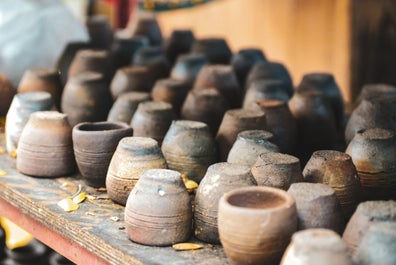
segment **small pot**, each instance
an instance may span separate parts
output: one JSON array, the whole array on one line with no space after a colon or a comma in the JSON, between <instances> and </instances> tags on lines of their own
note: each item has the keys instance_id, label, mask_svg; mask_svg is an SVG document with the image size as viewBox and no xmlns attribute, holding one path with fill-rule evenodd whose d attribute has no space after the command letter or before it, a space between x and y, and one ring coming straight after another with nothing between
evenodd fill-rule
<instances>
[{"instance_id":1,"label":"small pot","mask_svg":"<svg viewBox=\"0 0 396 265\"><path fill-rule=\"evenodd\" d=\"M384 95L395 96L396 94L396 87L391 85L385 84L367 84L362 87L362 88L357 98L353 104L353 109L354 109L359 106L360 103L364 100L366 100L379 95Z\"/></svg>"},{"instance_id":2,"label":"small pot","mask_svg":"<svg viewBox=\"0 0 396 265\"><path fill-rule=\"evenodd\" d=\"M135 66L146 66L150 74L155 81L159 79L165 78L169 76L171 66L161 46L146 46L148 47L143 47L136 51L133 58L132 64Z\"/></svg>"},{"instance_id":3,"label":"small pot","mask_svg":"<svg viewBox=\"0 0 396 265\"><path fill-rule=\"evenodd\" d=\"M246 91L243 103L243 107L248 109L254 107L257 101L268 99L278 100L288 102L290 98L287 87L284 82L280 80L270 79L258 79L251 82Z\"/></svg>"},{"instance_id":4,"label":"small pot","mask_svg":"<svg viewBox=\"0 0 396 265\"><path fill-rule=\"evenodd\" d=\"M164 49L167 56L172 66L175 61L179 55L188 53L191 49L193 43L195 39L194 35L192 31L188 29L184 30L180 29L181 30L173 30L170 35L169 39L165 42Z\"/></svg>"},{"instance_id":5,"label":"small pot","mask_svg":"<svg viewBox=\"0 0 396 265\"><path fill-rule=\"evenodd\" d=\"M200 39L196 39L193 44L191 50L192 53L196 53L205 55L208 59L211 64L229 64L232 54L231 50L228 44L225 39L221 38L202 38Z\"/></svg>"},{"instance_id":6,"label":"small pot","mask_svg":"<svg viewBox=\"0 0 396 265\"><path fill-rule=\"evenodd\" d=\"M0 74L0 116L5 116L7 113L11 104L13 98L16 93L16 92L11 82L4 75Z\"/></svg>"},{"instance_id":7,"label":"small pot","mask_svg":"<svg viewBox=\"0 0 396 265\"><path fill-rule=\"evenodd\" d=\"M208 64L208 60L204 55L200 54L185 54L179 56L176 61L172 68L170 76L171 78L185 81L190 84L194 84L197 76L204 65Z\"/></svg>"},{"instance_id":8,"label":"small pot","mask_svg":"<svg viewBox=\"0 0 396 265\"><path fill-rule=\"evenodd\" d=\"M148 38L151 46L158 46L162 44L163 39L161 29L156 18L154 14L148 13L139 13L139 16L132 16L127 26L127 31L133 36L144 36Z\"/></svg>"},{"instance_id":9,"label":"small pot","mask_svg":"<svg viewBox=\"0 0 396 265\"><path fill-rule=\"evenodd\" d=\"M138 36L132 37L120 35L115 35L115 38L110 50L110 56L113 62L115 70L125 66L129 65L136 51L142 47L145 47L149 45L149 39L143 36Z\"/></svg>"},{"instance_id":10,"label":"small pot","mask_svg":"<svg viewBox=\"0 0 396 265\"><path fill-rule=\"evenodd\" d=\"M233 55L230 63L232 66L235 72L241 87L244 87L247 76L249 72L254 65L255 63L268 61L267 60L262 50L257 48L245 48L247 49L242 49Z\"/></svg>"},{"instance_id":11,"label":"small pot","mask_svg":"<svg viewBox=\"0 0 396 265\"><path fill-rule=\"evenodd\" d=\"M93 48L102 49L109 50L113 41L113 37L114 33L110 23L109 17L104 15L92 15L87 18L86 25L90 39L90 42Z\"/></svg>"}]
</instances>

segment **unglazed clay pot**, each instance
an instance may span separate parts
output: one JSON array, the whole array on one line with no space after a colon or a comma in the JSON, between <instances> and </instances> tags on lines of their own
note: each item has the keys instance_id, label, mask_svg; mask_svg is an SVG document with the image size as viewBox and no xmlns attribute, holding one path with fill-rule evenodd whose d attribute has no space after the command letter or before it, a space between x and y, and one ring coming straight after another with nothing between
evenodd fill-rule
<instances>
[{"instance_id":1,"label":"unglazed clay pot","mask_svg":"<svg viewBox=\"0 0 396 265\"><path fill-rule=\"evenodd\" d=\"M257 101L268 99L278 100L288 102L290 98L287 87L284 82L280 80L270 79L258 79L251 82L248 87L246 91L243 103L243 108L253 108Z\"/></svg>"},{"instance_id":2,"label":"unglazed clay pot","mask_svg":"<svg viewBox=\"0 0 396 265\"><path fill-rule=\"evenodd\" d=\"M251 168L257 160L260 154L270 152L278 152L279 148L275 144L271 142L274 136L269 132L262 130L247 130L239 133L236 140L231 148L227 158L227 162L232 163L242 164L247 166Z\"/></svg>"},{"instance_id":3,"label":"unglazed clay pot","mask_svg":"<svg viewBox=\"0 0 396 265\"><path fill-rule=\"evenodd\" d=\"M232 53L225 39L221 38L202 38L194 41L191 50L192 53L204 54L208 59L211 64L228 64L232 56Z\"/></svg>"},{"instance_id":4,"label":"unglazed clay pot","mask_svg":"<svg viewBox=\"0 0 396 265\"><path fill-rule=\"evenodd\" d=\"M22 132L18 146L18 155L16 165L17 170L24 174L37 177L56 177L69 175L75 171L76 167L73 151L72 130L67 120L67 115L54 111L40 111L32 114Z\"/></svg>"},{"instance_id":5,"label":"unglazed clay pot","mask_svg":"<svg viewBox=\"0 0 396 265\"><path fill-rule=\"evenodd\" d=\"M215 140L206 124L201 122L185 120L173 121L166 134L161 148L168 165L169 169L175 170L186 175L188 179L191 179L199 183L204 176L209 165L214 164L217 160L217 156Z\"/></svg>"},{"instance_id":6,"label":"unglazed clay pot","mask_svg":"<svg viewBox=\"0 0 396 265\"><path fill-rule=\"evenodd\" d=\"M360 200L360 196L361 190L359 178L355 166L352 161L351 157L347 154L338 151L330 150L321 150L313 153L313 154L303 170L304 182L321 183L328 185L334 189L343 211L346 220L348 220L355 210Z\"/></svg>"},{"instance_id":7,"label":"unglazed clay pot","mask_svg":"<svg viewBox=\"0 0 396 265\"><path fill-rule=\"evenodd\" d=\"M131 20L128 23L127 27L127 31L133 36L144 36L148 38L151 46L157 45L161 45L163 39L160 27L154 13L150 13L146 12L146 13L139 12L138 16L131 16Z\"/></svg>"},{"instance_id":8,"label":"unglazed clay pot","mask_svg":"<svg viewBox=\"0 0 396 265\"><path fill-rule=\"evenodd\" d=\"M136 51L133 58L133 65L138 66L146 66L150 74L155 81L159 79L165 78L169 76L170 68L170 64L164 52L160 46L146 46L148 47L143 47Z\"/></svg>"},{"instance_id":9,"label":"unglazed clay pot","mask_svg":"<svg viewBox=\"0 0 396 265\"><path fill-rule=\"evenodd\" d=\"M153 169L144 171L133 189L129 195L125 210L125 226L128 237L133 241L144 245L165 246L187 241L191 234L192 208L190 198L181 176L179 172L167 169Z\"/></svg>"},{"instance_id":10,"label":"unglazed clay pot","mask_svg":"<svg viewBox=\"0 0 396 265\"><path fill-rule=\"evenodd\" d=\"M377 129L370 129L357 133L348 146L346 153L350 155L355 165L361 182L362 190L363 200L379 200L396 199L396 170L395 166L396 162L396 137L395 132L388 130L375 128Z\"/></svg>"},{"instance_id":11,"label":"unglazed clay pot","mask_svg":"<svg viewBox=\"0 0 396 265\"><path fill-rule=\"evenodd\" d=\"M149 39L143 36L138 36L132 37L120 35L115 35L115 38L110 50L110 56L113 62L114 68L117 69L129 65L136 51L142 47L145 47L149 45Z\"/></svg>"},{"instance_id":12,"label":"unglazed clay pot","mask_svg":"<svg viewBox=\"0 0 396 265\"><path fill-rule=\"evenodd\" d=\"M255 63L268 61L267 60L262 50L257 48L246 48L240 50L232 56L231 62L230 63L232 66L235 72L241 87L244 87L247 76L249 72L254 65Z\"/></svg>"},{"instance_id":13,"label":"unglazed clay pot","mask_svg":"<svg viewBox=\"0 0 396 265\"><path fill-rule=\"evenodd\" d=\"M346 245L336 233L327 229L309 229L297 232L293 235L292 240L282 258L281 265L315 265L319 264L324 265L331 265L335 264L340 265L354 265L352 258L348 253Z\"/></svg>"},{"instance_id":14,"label":"unglazed clay pot","mask_svg":"<svg viewBox=\"0 0 396 265\"><path fill-rule=\"evenodd\" d=\"M84 179L87 184L94 187L105 187L105 180L108 167L118 144L121 139L128 136L132 136L133 132L132 128L128 125L124 123L104 122L92 122L94 123L85 122L74 126L72 134L73 140L74 152L78 168Z\"/></svg>"},{"instance_id":15,"label":"unglazed clay pot","mask_svg":"<svg viewBox=\"0 0 396 265\"><path fill-rule=\"evenodd\" d=\"M384 222L384 221L396 223L396 201L369 201L360 203L355 212L349 221L343 234L343 239L346 243L351 253L354 254L360 243L362 239L371 225L378 222Z\"/></svg>"},{"instance_id":16,"label":"unglazed clay pot","mask_svg":"<svg viewBox=\"0 0 396 265\"><path fill-rule=\"evenodd\" d=\"M185 81L189 83L189 84L193 84L201 69L204 65L208 64L208 60L204 55L200 54L185 54L179 56L176 61L172 68L170 76L172 78Z\"/></svg>"},{"instance_id":17,"label":"unglazed clay pot","mask_svg":"<svg viewBox=\"0 0 396 265\"><path fill-rule=\"evenodd\" d=\"M278 264L297 227L297 213L294 199L286 192L282 190L269 187L260 186L256 187L245 187L236 189L224 194L221 198L219 203L218 224L220 239L221 243L228 258L232 264Z\"/></svg>"},{"instance_id":18,"label":"unglazed clay pot","mask_svg":"<svg viewBox=\"0 0 396 265\"><path fill-rule=\"evenodd\" d=\"M217 216L218 218L218 206L221 196L227 192L240 187L247 186L256 185L256 182L250 172L250 168L244 165L234 164L223 162L214 164L209 167L196 192L194 210L194 233L197 238L203 241L215 244L220 243L218 231Z\"/></svg>"},{"instance_id":19,"label":"unglazed clay pot","mask_svg":"<svg viewBox=\"0 0 396 265\"><path fill-rule=\"evenodd\" d=\"M188 29L177 29L172 31L170 36L168 40L165 41L164 48L166 54L171 64L173 65L173 64L179 55L188 53L191 49L191 47L195 39L194 35L192 31Z\"/></svg>"},{"instance_id":20,"label":"unglazed clay pot","mask_svg":"<svg viewBox=\"0 0 396 265\"><path fill-rule=\"evenodd\" d=\"M86 25L90 39L90 42L93 48L99 49L103 49L107 50L110 48L113 41L113 35L114 35L112 27L111 28L109 17L104 15L95 15L87 17Z\"/></svg>"},{"instance_id":21,"label":"unglazed clay pot","mask_svg":"<svg viewBox=\"0 0 396 265\"><path fill-rule=\"evenodd\" d=\"M382 95L396 96L396 87L388 84L384 84L378 83L380 84L367 84L363 86L357 98L353 104L353 109L354 109L360 104L362 100L369 99L375 96Z\"/></svg>"},{"instance_id":22,"label":"unglazed clay pot","mask_svg":"<svg viewBox=\"0 0 396 265\"><path fill-rule=\"evenodd\" d=\"M232 109L227 111L224 115L218 131L217 133L216 140L218 144L220 156L221 161L225 161L231 148L233 144L237 138L238 133L247 130L265 130L266 126L265 113L261 111L257 110L236 109Z\"/></svg>"},{"instance_id":23,"label":"unglazed clay pot","mask_svg":"<svg viewBox=\"0 0 396 265\"><path fill-rule=\"evenodd\" d=\"M299 159L296 157L290 155L274 152L269 152L265 153L261 153L258 157L254 165L252 166L251 171L256 180L258 185L267 186L273 187L285 190L289 188L291 184L297 182L302 181L303 177Z\"/></svg>"},{"instance_id":24,"label":"unglazed clay pot","mask_svg":"<svg viewBox=\"0 0 396 265\"><path fill-rule=\"evenodd\" d=\"M129 194L135 185L143 171L149 169L163 169L167 167L166 162L158 145L158 142L151 138L145 137L125 137L120 141L112 158L107 172L106 183L107 192L110 198L117 203L125 205Z\"/></svg>"},{"instance_id":25,"label":"unglazed clay pot","mask_svg":"<svg viewBox=\"0 0 396 265\"><path fill-rule=\"evenodd\" d=\"M319 183L293 183L287 192L292 195L295 200L298 214L298 230L303 230L313 228L323 228L330 229L341 235L345 227L345 222L341 207L335 193L334 189L327 185Z\"/></svg>"},{"instance_id":26,"label":"unglazed clay pot","mask_svg":"<svg viewBox=\"0 0 396 265\"><path fill-rule=\"evenodd\" d=\"M139 104L143 102L151 100L150 94L146 92L125 92L117 98L109 112L107 119L107 121L118 122L123 122L129 124Z\"/></svg>"},{"instance_id":27,"label":"unglazed clay pot","mask_svg":"<svg viewBox=\"0 0 396 265\"><path fill-rule=\"evenodd\" d=\"M12 84L5 76L0 73L0 116L5 116L11 104L13 98L16 92Z\"/></svg>"}]
</instances>

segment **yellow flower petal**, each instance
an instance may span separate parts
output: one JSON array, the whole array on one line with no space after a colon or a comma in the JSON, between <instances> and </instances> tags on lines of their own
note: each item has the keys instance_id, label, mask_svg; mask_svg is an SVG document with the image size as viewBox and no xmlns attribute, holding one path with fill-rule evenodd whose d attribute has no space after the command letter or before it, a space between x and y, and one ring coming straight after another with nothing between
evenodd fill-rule
<instances>
[{"instance_id":1,"label":"yellow flower petal","mask_svg":"<svg viewBox=\"0 0 396 265\"><path fill-rule=\"evenodd\" d=\"M172 248L178 251L193 250L199 249L203 248L203 245L199 244L191 243L180 243L172 245Z\"/></svg>"},{"instance_id":2,"label":"yellow flower petal","mask_svg":"<svg viewBox=\"0 0 396 265\"><path fill-rule=\"evenodd\" d=\"M80 206L76 203L70 198L65 198L58 202L57 205L61 208L66 212L71 212L77 210L79 207Z\"/></svg>"}]
</instances>

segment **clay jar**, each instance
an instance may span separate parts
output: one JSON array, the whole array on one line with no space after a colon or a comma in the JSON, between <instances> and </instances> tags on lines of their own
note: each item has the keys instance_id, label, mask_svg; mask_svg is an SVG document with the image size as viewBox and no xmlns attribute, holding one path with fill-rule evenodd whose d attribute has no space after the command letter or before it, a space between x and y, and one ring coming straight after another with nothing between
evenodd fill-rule
<instances>
[{"instance_id":1,"label":"clay jar","mask_svg":"<svg viewBox=\"0 0 396 265\"><path fill-rule=\"evenodd\" d=\"M113 41L113 31L108 17L104 15L94 15L88 17L86 23L87 30L90 37L90 42L93 48L100 49L104 49L106 50L110 48Z\"/></svg>"},{"instance_id":2,"label":"clay jar","mask_svg":"<svg viewBox=\"0 0 396 265\"><path fill-rule=\"evenodd\" d=\"M172 122L176 117L176 116L171 104L165 102L155 101L147 101L139 104L137 109L131 121L131 126L134 130L134 136L149 137L153 138L161 144L163 139L169 128Z\"/></svg>"},{"instance_id":3,"label":"clay jar","mask_svg":"<svg viewBox=\"0 0 396 265\"><path fill-rule=\"evenodd\" d=\"M259 155L254 165L252 166L251 171L258 184L258 185L267 186L273 187L285 190L289 188L292 183L302 181L303 177L299 159L296 157L290 155L274 152L267 152Z\"/></svg>"},{"instance_id":4,"label":"clay jar","mask_svg":"<svg viewBox=\"0 0 396 265\"><path fill-rule=\"evenodd\" d=\"M139 48L144 47L149 45L149 41L146 37L142 36L128 37L130 36L115 35L115 38L110 50L110 56L113 62L115 70L125 66L129 65L135 53Z\"/></svg>"},{"instance_id":5,"label":"clay jar","mask_svg":"<svg viewBox=\"0 0 396 265\"><path fill-rule=\"evenodd\" d=\"M250 172L250 168L244 165L232 164L224 162L214 164L209 167L196 192L194 212L194 233L197 238L203 241L215 244L219 244L218 223L217 225L218 205L219 201L222 195L231 190L245 186L256 185L256 182Z\"/></svg>"},{"instance_id":6,"label":"clay jar","mask_svg":"<svg viewBox=\"0 0 396 265\"><path fill-rule=\"evenodd\" d=\"M349 249L352 254L354 254L362 239L371 225L375 223L382 222L391 222L396 223L396 201L368 201L366 202L360 203L355 212L349 221L343 234L343 241L347 244Z\"/></svg>"},{"instance_id":7,"label":"clay jar","mask_svg":"<svg viewBox=\"0 0 396 265\"><path fill-rule=\"evenodd\" d=\"M367 84L362 87L362 88L358 96L353 105L353 109L354 109L360 104L362 100L367 99L369 99L375 96L382 95L387 95L392 96L396 95L396 87L391 85L385 84Z\"/></svg>"},{"instance_id":8,"label":"clay jar","mask_svg":"<svg viewBox=\"0 0 396 265\"><path fill-rule=\"evenodd\" d=\"M173 65L173 64L179 55L187 53L191 50L191 47L195 39L194 35L192 31L187 29L183 30L184 29L179 29L177 30L173 30L168 40L165 42L164 47L165 52L171 64Z\"/></svg>"},{"instance_id":9,"label":"clay jar","mask_svg":"<svg viewBox=\"0 0 396 265\"><path fill-rule=\"evenodd\" d=\"M370 129L362 132L358 132L347 147L346 153L350 155L355 165L361 182L362 190L363 200L377 200L396 199L395 188L396 190L396 171L395 167L396 159L396 137L395 132L388 130L376 128L378 129Z\"/></svg>"},{"instance_id":10,"label":"clay jar","mask_svg":"<svg viewBox=\"0 0 396 265\"><path fill-rule=\"evenodd\" d=\"M279 100L267 99L269 100L263 100L257 101L254 108L262 110L266 114L267 130L272 133L274 137L273 141L279 148L281 152L289 154L294 154L296 149L297 141L297 123L290 110L287 103Z\"/></svg>"},{"instance_id":11,"label":"clay jar","mask_svg":"<svg viewBox=\"0 0 396 265\"><path fill-rule=\"evenodd\" d=\"M170 77L174 79L182 80L187 82L190 84L194 84L195 80L203 66L208 63L207 59L204 55L200 54L185 54L179 56L176 61L171 70Z\"/></svg>"},{"instance_id":12,"label":"clay jar","mask_svg":"<svg viewBox=\"0 0 396 265\"><path fill-rule=\"evenodd\" d=\"M271 99L278 100L288 102L290 97L288 93L287 86L285 86L285 83L280 80L270 79L258 79L251 82L248 87L246 91L243 103L243 108L252 108L256 103L258 101L266 99Z\"/></svg>"},{"instance_id":13,"label":"clay jar","mask_svg":"<svg viewBox=\"0 0 396 265\"><path fill-rule=\"evenodd\" d=\"M5 116L11 104L13 98L16 92L12 84L11 83L4 75L0 74L0 116Z\"/></svg>"},{"instance_id":14,"label":"clay jar","mask_svg":"<svg viewBox=\"0 0 396 265\"><path fill-rule=\"evenodd\" d=\"M102 74L94 72L85 72L70 78L69 79L64 89L61 104L62 111L68 115L68 119L71 126L74 126L79 123L84 122L88 122L102 121L106 120L110 108L112 103L111 97L105 80Z\"/></svg>"},{"instance_id":15,"label":"clay jar","mask_svg":"<svg viewBox=\"0 0 396 265\"><path fill-rule=\"evenodd\" d=\"M200 121L206 123L210 128L213 135L216 135L217 132L224 115L224 114L230 107L228 102L224 96L220 94L217 89L212 88L201 90L190 90L183 104L181 111L181 119Z\"/></svg>"},{"instance_id":16,"label":"clay jar","mask_svg":"<svg viewBox=\"0 0 396 265\"><path fill-rule=\"evenodd\" d=\"M261 130L247 130L239 133L236 140L231 148L227 158L227 162L232 163L242 164L251 167L254 165L259 155L263 153L272 152L278 152L279 148L274 144L270 141L273 139L273 135L267 131Z\"/></svg>"},{"instance_id":17,"label":"clay jar","mask_svg":"<svg viewBox=\"0 0 396 265\"><path fill-rule=\"evenodd\" d=\"M336 233L327 229L308 229L306 230L297 232L292 236L292 241L284 254L280 265L315 265L320 264L327 265L331 265L335 264L340 265L355 265L348 253L346 245Z\"/></svg>"},{"instance_id":18,"label":"clay jar","mask_svg":"<svg viewBox=\"0 0 396 265\"><path fill-rule=\"evenodd\" d=\"M194 41L193 46L192 44L191 52L205 55L208 59L211 64L228 64L232 56L232 53L225 39L221 38L202 38Z\"/></svg>"},{"instance_id":19,"label":"clay jar","mask_svg":"<svg viewBox=\"0 0 396 265\"><path fill-rule=\"evenodd\" d=\"M29 119L25 127L22 132L18 146L18 155L16 165L17 170L24 174L37 177L56 177L69 175L75 171L76 166L73 152L72 133L72 129L68 123L67 119L67 115L54 111L40 111L31 114Z\"/></svg>"},{"instance_id":20,"label":"clay jar","mask_svg":"<svg viewBox=\"0 0 396 265\"><path fill-rule=\"evenodd\" d=\"M148 47L143 47L136 51L133 58L133 66L146 66L150 74L155 81L159 79L168 77L170 70L170 64L164 52L160 46L146 46Z\"/></svg>"},{"instance_id":21,"label":"clay jar","mask_svg":"<svg viewBox=\"0 0 396 265\"><path fill-rule=\"evenodd\" d=\"M321 183L328 185L334 189L343 211L346 220L348 220L355 210L360 200L360 181L355 166L352 161L351 157L347 154L338 151L330 150L321 150L313 153L313 154L303 170L304 182Z\"/></svg>"},{"instance_id":22,"label":"clay jar","mask_svg":"<svg viewBox=\"0 0 396 265\"><path fill-rule=\"evenodd\" d=\"M241 87L244 87L247 76L249 72L256 62L263 62L267 61L267 60L262 50L257 48L245 48L247 49L242 49L237 52L237 53L233 55L230 63L232 66L235 72Z\"/></svg>"},{"instance_id":23,"label":"clay jar","mask_svg":"<svg viewBox=\"0 0 396 265\"><path fill-rule=\"evenodd\" d=\"M199 183L204 176L209 165L214 164L217 160L217 156L215 140L206 124L201 122L184 120L179 120L177 121L173 121L169 129L166 134L161 148L169 168L186 175L188 179L191 179Z\"/></svg>"},{"instance_id":24,"label":"clay jar","mask_svg":"<svg viewBox=\"0 0 396 265\"><path fill-rule=\"evenodd\" d=\"M117 203L125 205L129 194L135 185L143 171L149 169L163 169L167 167L166 162L158 145L158 142L151 138L145 137L125 137L120 141L112 158L107 172L106 183L107 192L110 198Z\"/></svg>"},{"instance_id":25,"label":"clay jar","mask_svg":"<svg viewBox=\"0 0 396 265\"><path fill-rule=\"evenodd\" d=\"M107 121L118 122L123 122L129 124L138 106L142 102L149 101L151 98L149 93L145 92L125 92L117 98L109 112L107 119Z\"/></svg>"},{"instance_id":26,"label":"clay jar","mask_svg":"<svg viewBox=\"0 0 396 265\"><path fill-rule=\"evenodd\" d=\"M139 13L139 16L131 16L132 19L128 22L127 31L133 36L144 36L148 38L151 46L157 45L161 45L163 39L160 27L156 18L154 14L148 13Z\"/></svg>"},{"instance_id":27,"label":"clay jar","mask_svg":"<svg viewBox=\"0 0 396 265\"><path fill-rule=\"evenodd\" d=\"M204 65L196 78L193 89L198 90L210 88L214 88L218 89L221 94L228 100L231 107L236 108L241 106L242 92L238 82L235 74L231 66L227 65Z\"/></svg>"},{"instance_id":28,"label":"clay jar","mask_svg":"<svg viewBox=\"0 0 396 265\"><path fill-rule=\"evenodd\" d=\"M333 189L327 185L319 183L293 183L287 192L292 195L295 200L298 214L298 230L303 230L313 228L323 228L330 229L341 235L345 227L345 223L341 207L335 193L334 189Z\"/></svg>"},{"instance_id":29,"label":"clay jar","mask_svg":"<svg viewBox=\"0 0 396 265\"><path fill-rule=\"evenodd\" d=\"M94 187L105 187L105 180L108 167L119 141L123 138L128 136L132 136L133 132L132 128L123 123L103 122L97 122L91 123L87 122L85 123L81 123L75 126L72 133L73 140L74 152L78 168L84 179L87 184Z\"/></svg>"},{"instance_id":30,"label":"clay jar","mask_svg":"<svg viewBox=\"0 0 396 265\"><path fill-rule=\"evenodd\" d=\"M278 264L284 251L289 243L292 235L296 231L297 225L297 214L294 199L286 192L282 190L269 187L260 186L258 187L244 187L233 190L223 195L220 200L219 204L218 223L220 240L226 254L232 264Z\"/></svg>"},{"instance_id":31,"label":"clay jar","mask_svg":"<svg viewBox=\"0 0 396 265\"><path fill-rule=\"evenodd\" d=\"M218 131L216 137L216 141L218 144L220 156L221 161L225 161L227 158L230 149L237 138L238 133L247 130L266 130L266 123L265 116L264 112L257 110L235 109L226 111L224 115Z\"/></svg>"}]
</instances>

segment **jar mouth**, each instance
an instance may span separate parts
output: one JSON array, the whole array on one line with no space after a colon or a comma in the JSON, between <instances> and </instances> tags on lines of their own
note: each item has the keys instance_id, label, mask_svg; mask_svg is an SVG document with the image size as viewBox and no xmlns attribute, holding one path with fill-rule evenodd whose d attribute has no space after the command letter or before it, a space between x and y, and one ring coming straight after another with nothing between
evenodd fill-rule
<instances>
[{"instance_id":1,"label":"jar mouth","mask_svg":"<svg viewBox=\"0 0 396 265\"><path fill-rule=\"evenodd\" d=\"M128 126L127 125L122 123L104 122L95 122L91 123L83 123L76 126L77 130L88 132L108 131L113 131L128 128Z\"/></svg>"}]
</instances>

